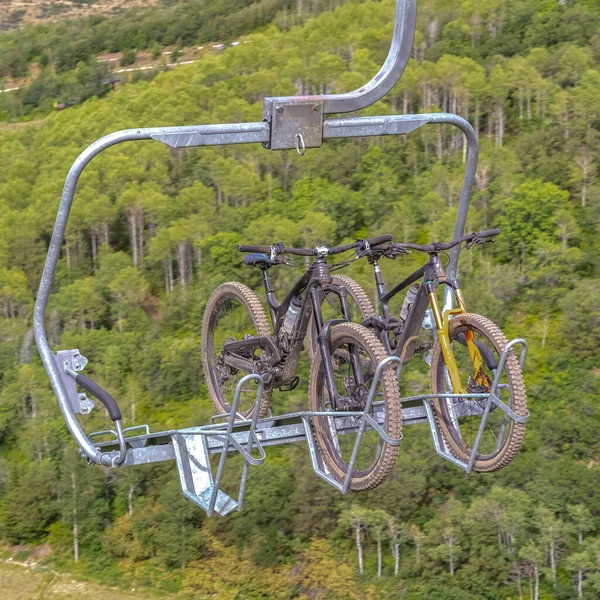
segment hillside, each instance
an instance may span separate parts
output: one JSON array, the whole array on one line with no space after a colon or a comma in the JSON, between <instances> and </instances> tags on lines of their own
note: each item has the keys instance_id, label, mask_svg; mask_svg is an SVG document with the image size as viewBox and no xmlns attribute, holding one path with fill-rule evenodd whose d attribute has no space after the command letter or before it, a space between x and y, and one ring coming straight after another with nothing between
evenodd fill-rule
<instances>
[{"instance_id":1,"label":"hillside","mask_svg":"<svg viewBox=\"0 0 600 600\"><path fill-rule=\"evenodd\" d=\"M4 0L3 9L0 19L0 31L14 29L28 24L37 23L53 22L66 19L79 18L93 16L115 16L132 7L147 5L150 3L143 0L31 0L26 1L20 0Z\"/></svg>"},{"instance_id":2,"label":"hillside","mask_svg":"<svg viewBox=\"0 0 600 600\"><path fill-rule=\"evenodd\" d=\"M189 47L209 42L226 41L269 24L282 10L284 23L303 19L303 13L289 19L286 15L292 0L217 0L208 3L201 0L182 2L167 0L163 2L130 3L132 7L115 16L101 14L85 17L86 11L93 11L95 7L108 6L109 2L97 3L82 3L86 8L80 16L64 17L55 22L25 24L16 30L0 35L0 81L37 78L43 83L45 79L60 75L77 67L84 67L95 72L101 71L95 60L98 55L105 52L127 52L126 64L134 59L136 51L145 50L160 53L166 46ZM94 79L89 73L85 77L79 76L79 83L93 83ZM322 0L315 0L313 11L322 10Z\"/></svg>"},{"instance_id":3,"label":"hillside","mask_svg":"<svg viewBox=\"0 0 600 600\"><path fill-rule=\"evenodd\" d=\"M4 562L0 562L0 586L4 598L8 599L31 600L37 600L41 598L51 598L55 600L66 600L83 599L101 596L105 600L129 600L135 598L139 600L150 600L156 597L142 591L133 589L129 592L120 591L115 588L102 587L88 582L75 580L68 574L60 574L49 570Z\"/></svg>"},{"instance_id":4,"label":"hillside","mask_svg":"<svg viewBox=\"0 0 600 600\"><path fill-rule=\"evenodd\" d=\"M266 464L251 470L244 512L210 519L183 498L173 464L108 471L84 464L70 441L30 336L33 303L66 172L81 150L100 136L120 128L261 120L263 96L351 90L375 74L389 47L393 1L350 3L290 28L274 24L249 36L247 42L60 112L45 112L43 123L0 129L0 389L0 537L6 545L51 546L47 565L114 585L140 587L193 598L404 598L408 600L505 600L509 598L565 599L600 596L599 344L600 340L600 188L596 174L600 153L600 9L594 0L558 3L553 0L420 0L414 58L397 87L367 114L452 110L469 119L479 131L482 149L468 230L500 226L504 232L496 244L462 253L461 276L469 309L489 316L511 336L523 335L531 345L525 374L531 414L523 450L505 470L468 477L435 455L427 428L407 427L393 476L373 492L344 497L314 476L304 448L268 449ZM176 150L151 142L115 146L93 162L80 181L49 310L48 333L52 348L78 348L91 360L86 370L119 400L127 426L147 422L153 430L206 422L213 412L201 374L200 337L203 308L216 284L234 279L259 289L259 273L241 263L236 243L333 244L388 232L398 240L421 242L450 238L464 168L462 139L452 129L429 127L402 138L332 141L300 158L295 152L271 153L258 146ZM376 577L376 532L392 522L400 537L400 566L396 577L388 539L383 542L383 577ZM306 364L294 392L274 394L273 411L306 408ZM418 393L428 385L422 362L417 359L405 369L402 393ZM356 513L368 515L362 533L366 574L358 575L354 534L348 524ZM391 284L410 272L418 260L412 255L382 264L385 281ZM345 270L373 295L372 275L365 261ZM110 421L98 408L81 420L87 431L105 429ZM282 267L277 275L278 294L300 272ZM83 66L64 72L76 81Z\"/></svg>"}]
</instances>

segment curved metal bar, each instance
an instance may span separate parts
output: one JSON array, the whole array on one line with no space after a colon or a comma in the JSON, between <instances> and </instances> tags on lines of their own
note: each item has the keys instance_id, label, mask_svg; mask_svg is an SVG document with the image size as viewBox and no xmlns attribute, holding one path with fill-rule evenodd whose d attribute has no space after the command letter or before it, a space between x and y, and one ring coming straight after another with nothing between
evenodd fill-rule
<instances>
[{"instance_id":1,"label":"curved metal bar","mask_svg":"<svg viewBox=\"0 0 600 600\"><path fill-rule=\"evenodd\" d=\"M326 120L323 125L323 139L354 137L390 135L400 135L407 134L427 124L447 124L452 125L460 129L466 137L467 143L467 157L464 177L454 229L453 237L457 238L463 235L466 223L479 156L479 143L475 131L469 122L460 116L449 113L428 113L416 115L392 115L386 116L331 119ZM447 274L450 279L456 278L460 247L458 246L450 250L450 261L447 268ZM454 297L451 289L446 289L446 304Z\"/></svg>"},{"instance_id":2,"label":"curved metal bar","mask_svg":"<svg viewBox=\"0 0 600 600\"><path fill-rule=\"evenodd\" d=\"M451 124L462 130L467 140L467 158L463 183L457 213L453 235L454 239L463 236L464 232L477 168L479 153L479 143L475 131L469 122L459 116L446 113L431 114L430 123ZM457 277L458 260L460 252L460 245L450 250L450 259L447 269L447 275L451 280ZM446 304L448 304L448 298L454 298L452 291L449 287L446 291Z\"/></svg>"},{"instance_id":3,"label":"curved metal bar","mask_svg":"<svg viewBox=\"0 0 600 600\"><path fill-rule=\"evenodd\" d=\"M113 459L111 466L120 466L125 460L127 451L123 428L121 420L115 421L116 428L119 445L119 455Z\"/></svg>"},{"instance_id":4,"label":"curved metal bar","mask_svg":"<svg viewBox=\"0 0 600 600\"><path fill-rule=\"evenodd\" d=\"M287 102L297 100L312 102L323 102L323 113L328 114L351 112L362 109L376 102L385 96L397 82L406 68L412 49L416 24L417 0L397 0L396 4L393 36L388 56L378 73L368 82L360 88L350 92L339 94L266 98L266 107L270 102L272 106L276 102Z\"/></svg>"},{"instance_id":5,"label":"curved metal bar","mask_svg":"<svg viewBox=\"0 0 600 600\"><path fill-rule=\"evenodd\" d=\"M394 356L389 356L379 363L374 374L373 378L360 422L350 460L347 465L347 470L341 491L344 495L349 488L355 463L360 445L367 423L367 418L384 368L394 362L401 365L401 358ZM376 430L379 434L384 433L384 440L393 443L393 445L399 445L403 435L398 439L390 438L375 422Z\"/></svg>"},{"instance_id":6,"label":"curved metal bar","mask_svg":"<svg viewBox=\"0 0 600 600\"><path fill-rule=\"evenodd\" d=\"M416 24L417 0L397 0L396 5L393 37L389 53L379 72L365 85L354 91L337 95L327 95L323 97L325 114L349 112L362 109L376 102L385 96L397 82L406 68L412 49Z\"/></svg>"},{"instance_id":7,"label":"curved metal bar","mask_svg":"<svg viewBox=\"0 0 600 600\"><path fill-rule=\"evenodd\" d=\"M258 417L260 401L264 390L264 379L259 374L249 374L242 377L236 386L234 397L231 407L230 416L227 426L223 448L219 462L207 511L208 516L212 515L215 506L226 459L229 445L232 441L238 451L243 455L245 462L241 486L242 499L247 477L247 466L249 462L256 465L261 464L267 456L258 442L259 447L262 451L261 455L261 459L257 460L250 455L254 433ZM246 452L232 436L233 429L235 424L235 416L238 412L238 407L242 389L245 383L251 380L257 381L257 391L248 444L249 452Z\"/></svg>"},{"instance_id":8,"label":"curved metal bar","mask_svg":"<svg viewBox=\"0 0 600 600\"><path fill-rule=\"evenodd\" d=\"M82 451L90 461L108 466L112 464L110 456L102 453L94 447L82 429L69 405L67 393L48 343L45 328L44 317L56 268L60 255L70 211L77 183L82 172L89 162L102 151L116 144L127 141L157 139L166 143L173 140L193 140L193 145L214 145L224 143L224 136L229 144L238 143L262 142L268 139L268 126L264 123L247 123L242 124L160 128L130 129L112 133L96 141L80 154L69 171L63 190L43 273L41 279L34 311L34 335L41 359L67 425Z\"/></svg>"}]
</instances>

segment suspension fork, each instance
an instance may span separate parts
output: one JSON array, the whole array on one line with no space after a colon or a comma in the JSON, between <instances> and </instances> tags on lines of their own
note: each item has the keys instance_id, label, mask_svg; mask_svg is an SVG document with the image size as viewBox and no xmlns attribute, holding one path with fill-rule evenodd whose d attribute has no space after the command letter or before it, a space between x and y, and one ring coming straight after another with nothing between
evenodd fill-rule
<instances>
[{"instance_id":1,"label":"suspension fork","mask_svg":"<svg viewBox=\"0 0 600 600\"><path fill-rule=\"evenodd\" d=\"M473 366L476 379L478 383L483 383L483 381L479 381L483 372L482 370L483 362L481 354L476 344L473 331L467 329L465 336L469 353ZM466 313L466 306L460 283L458 279L454 279L451 286L454 290L456 299L458 306L462 313Z\"/></svg>"},{"instance_id":2,"label":"suspension fork","mask_svg":"<svg viewBox=\"0 0 600 600\"><path fill-rule=\"evenodd\" d=\"M436 292L436 288L432 280L425 283L436 326L436 330L442 353L454 393L467 393L461 381L455 357L451 347L451 343L449 335L449 320L452 315L466 313L466 306L459 281L455 278L451 283L447 283L454 291L458 307L454 309L446 309L442 312ZM480 380L483 375L481 354L475 342L474 333L469 330L465 332L466 343L475 375L475 380L479 383L486 383Z\"/></svg>"},{"instance_id":3,"label":"suspension fork","mask_svg":"<svg viewBox=\"0 0 600 600\"><path fill-rule=\"evenodd\" d=\"M312 288L309 293L313 306L313 318L315 323L317 334L317 338L319 346L324 370L326 386L333 408L337 399L337 390L335 382L332 363L329 351L329 330L332 324L344 321L340 319L328 322L324 325L321 309L324 294L321 289L318 294L316 289Z\"/></svg>"},{"instance_id":4,"label":"suspension fork","mask_svg":"<svg viewBox=\"0 0 600 600\"><path fill-rule=\"evenodd\" d=\"M353 344L349 344L349 349L351 357L351 362L354 374L356 384L362 386L364 383L362 373L360 366L360 360L358 348ZM340 302L342 307L342 313L345 321L350 322L351 320L347 297L347 289L338 286L336 293L339 293Z\"/></svg>"},{"instance_id":5,"label":"suspension fork","mask_svg":"<svg viewBox=\"0 0 600 600\"><path fill-rule=\"evenodd\" d=\"M425 284L436 327L436 331L444 360L454 393L466 393L462 385L455 358L451 348L449 336L449 318L451 314L456 314L464 312L462 308L452 309L446 310L442 313L436 291L436 287L433 281L427 281Z\"/></svg>"},{"instance_id":6,"label":"suspension fork","mask_svg":"<svg viewBox=\"0 0 600 600\"><path fill-rule=\"evenodd\" d=\"M335 408L335 402L339 397L335 380L334 373L329 344L331 327L338 324L350 321L349 310L347 299L347 293L344 287L337 286L328 286L329 289L338 295L341 304L343 319L334 319L323 323L321 309L321 305L324 299L324 294L322 289L317 290L314 288L310 290L310 295L313 305L313 317L315 321L317 332L317 337L322 358L325 375L325 383L334 408ZM354 372L356 383L360 385L364 384L360 367L360 361L357 348L353 344L349 344L349 349L352 367Z\"/></svg>"}]
</instances>

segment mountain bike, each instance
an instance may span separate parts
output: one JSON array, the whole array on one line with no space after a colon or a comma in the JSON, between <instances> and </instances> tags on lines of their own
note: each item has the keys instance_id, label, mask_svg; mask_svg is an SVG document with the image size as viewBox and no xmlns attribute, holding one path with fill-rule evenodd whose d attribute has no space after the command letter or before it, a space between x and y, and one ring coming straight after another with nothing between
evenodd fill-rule
<instances>
[{"instance_id":1,"label":"mountain bike","mask_svg":"<svg viewBox=\"0 0 600 600\"><path fill-rule=\"evenodd\" d=\"M202 330L202 352L204 373L212 401L219 414L229 414L237 383L248 373L260 374L265 384L261 400L255 403L256 387L243 389L237 417L249 419L257 409L261 417L267 414L273 389L290 392L298 385L297 367L310 320L314 322L318 349L314 354L310 369L309 400L313 429L324 464L338 481L344 481L349 470L349 464L353 464L349 489L356 491L370 489L380 484L389 474L398 452L397 444L384 440L398 440L401 436L401 409L396 372L391 364L384 365L375 390L377 402L367 404L378 365L389 356L372 330L351 322L346 289L333 283L327 258L359 247L354 243L330 248L286 248L282 243L274 246L239 245L238 250L245 253L244 263L260 268L273 331L259 298L249 287L237 282L222 283L210 296L205 311ZM289 264L289 255L314 258L282 303L277 300L268 271L275 265ZM386 435L382 437L374 427L365 427L356 455L352 458L355 434L338 435L340 429L351 429L357 412L370 410L369 415ZM324 321L321 308L325 294L335 294L341 305L341 318ZM367 241L375 246L392 238L386 236Z\"/></svg>"},{"instance_id":2,"label":"mountain bike","mask_svg":"<svg viewBox=\"0 0 600 600\"><path fill-rule=\"evenodd\" d=\"M511 349L502 366L500 359L509 341L496 324L481 315L468 313L459 280L447 278L440 257L441 253L463 243L468 248L487 242L500 233L498 228L464 236L447 243L435 243L430 245L386 243L371 246L366 240L357 252L357 257L366 256L373 267L376 287L382 314L378 317L365 291L353 280L343 282L334 276L334 283L346 286L349 295L360 308L362 324L374 330L389 354L400 358L404 366L417 353L426 352L430 368L431 407L447 447L456 458L468 463L478 434L486 400L482 398L452 398L451 394L485 394L490 392L497 376L497 398L519 417L527 414L525 388L520 363ZM512 460L521 446L526 424L517 422L495 404L489 412L473 463L473 470L483 472L499 470ZM382 258L395 258L412 250L429 254L429 261L387 292L378 262ZM407 290L400 316L392 315L389 306L390 300L403 290ZM442 308L436 291L440 285L446 286L457 307L452 309L447 302ZM421 327L435 331L433 343L419 343ZM313 354L315 345L311 343L308 354ZM331 299L325 298L326 303L333 304Z\"/></svg>"}]
</instances>

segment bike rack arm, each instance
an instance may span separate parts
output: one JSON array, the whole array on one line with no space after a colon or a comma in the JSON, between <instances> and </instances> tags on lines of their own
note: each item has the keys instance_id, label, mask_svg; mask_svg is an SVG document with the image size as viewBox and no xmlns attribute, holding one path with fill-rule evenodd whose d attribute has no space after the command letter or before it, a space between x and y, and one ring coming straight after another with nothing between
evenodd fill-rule
<instances>
[{"instance_id":1,"label":"bike rack arm","mask_svg":"<svg viewBox=\"0 0 600 600\"><path fill-rule=\"evenodd\" d=\"M453 125L462 130L467 140L467 159L461 194L459 202L453 235L453 239L463 237L477 168L479 153L479 144L476 132L468 121L456 115L440 113L432 115L431 123L441 123ZM450 259L447 269L448 278L453 279L457 277L458 259L461 250L460 246L456 246L449 251ZM446 291L446 303L449 298L454 298L452 291L449 287Z\"/></svg>"},{"instance_id":2,"label":"bike rack arm","mask_svg":"<svg viewBox=\"0 0 600 600\"><path fill-rule=\"evenodd\" d=\"M335 119L329 119L324 122L324 139L337 138L407 134L427 124L446 124L454 126L460 129L466 137L467 143L467 155L466 166L454 229L453 238L461 237L464 233L479 156L479 142L475 131L469 122L457 115L449 113L430 113L417 115L395 115L379 117L366 117ZM450 250L450 259L447 269L447 274L450 279L456 279L460 245ZM452 290L448 288L447 303L449 297L453 297Z\"/></svg>"}]
</instances>

